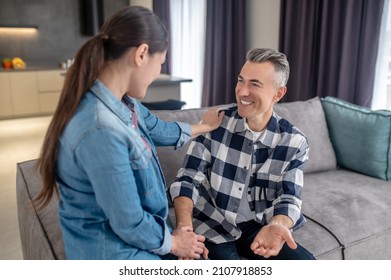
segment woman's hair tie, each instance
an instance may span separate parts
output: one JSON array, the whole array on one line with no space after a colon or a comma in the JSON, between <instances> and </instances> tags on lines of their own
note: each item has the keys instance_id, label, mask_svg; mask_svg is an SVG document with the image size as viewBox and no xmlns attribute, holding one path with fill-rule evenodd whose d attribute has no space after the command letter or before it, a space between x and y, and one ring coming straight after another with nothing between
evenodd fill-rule
<instances>
[{"instance_id":1,"label":"woman's hair tie","mask_svg":"<svg viewBox=\"0 0 391 280\"><path fill-rule=\"evenodd\" d=\"M105 41L109 40L109 36L106 34L100 34L100 38L104 41Z\"/></svg>"}]
</instances>

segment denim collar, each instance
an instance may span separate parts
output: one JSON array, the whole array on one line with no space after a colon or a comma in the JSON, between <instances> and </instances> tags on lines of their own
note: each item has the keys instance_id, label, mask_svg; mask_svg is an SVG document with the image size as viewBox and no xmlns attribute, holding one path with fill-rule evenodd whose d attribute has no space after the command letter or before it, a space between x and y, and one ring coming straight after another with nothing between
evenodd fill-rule
<instances>
[{"instance_id":1,"label":"denim collar","mask_svg":"<svg viewBox=\"0 0 391 280\"><path fill-rule=\"evenodd\" d=\"M119 100L118 100L112 92L101 82L97 79L96 79L90 89L91 92L106 106L125 123L129 124L131 120L131 113L127 107Z\"/></svg>"}]
</instances>

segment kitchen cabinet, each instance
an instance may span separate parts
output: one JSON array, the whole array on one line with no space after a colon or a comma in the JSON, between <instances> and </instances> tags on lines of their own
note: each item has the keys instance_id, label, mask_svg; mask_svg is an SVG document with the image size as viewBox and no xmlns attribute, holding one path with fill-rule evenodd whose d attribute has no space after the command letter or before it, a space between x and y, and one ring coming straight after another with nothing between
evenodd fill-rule
<instances>
[{"instance_id":1,"label":"kitchen cabinet","mask_svg":"<svg viewBox=\"0 0 391 280\"><path fill-rule=\"evenodd\" d=\"M64 81L64 70L52 69L46 70L18 70L4 71L0 72L0 118L8 118L29 116L44 115L53 113L57 105Z\"/></svg>"},{"instance_id":2,"label":"kitchen cabinet","mask_svg":"<svg viewBox=\"0 0 391 280\"><path fill-rule=\"evenodd\" d=\"M30 72L26 71L24 72L16 72L10 73L10 84L12 97L13 113L15 115L23 115L34 114L39 111L39 107L38 92L36 74L35 72Z\"/></svg>"},{"instance_id":3,"label":"kitchen cabinet","mask_svg":"<svg viewBox=\"0 0 391 280\"><path fill-rule=\"evenodd\" d=\"M42 113L52 113L56 109L59 99L64 82L64 70L53 70L49 71L37 71L38 92L39 104L40 105L39 110Z\"/></svg>"},{"instance_id":4,"label":"kitchen cabinet","mask_svg":"<svg viewBox=\"0 0 391 280\"><path fill-rule=\"evenodd\" d=\"M65 79L65 70L59 69L33 69L18 70L0 71L0 119L31 116L46 115L53 113L56 109ZM145 98L140 101L146 102L154 102L165 101L169 99L180 100L180 84L183 82L191 82L191 79L178 78L161 74L159 78L152 83Z\"/></svg>"},{"instance_id":5,"label":"kitchen cabinet","mask_svg":"<svg viewBox=\"0 0 391 280\"><path fill-rule=\"evenodd\" d=\"M13 114L12 101L12 97L11 93L9 73L0 73L0 118L6 116L11 115Z\"/></svg>"}]
</instances>

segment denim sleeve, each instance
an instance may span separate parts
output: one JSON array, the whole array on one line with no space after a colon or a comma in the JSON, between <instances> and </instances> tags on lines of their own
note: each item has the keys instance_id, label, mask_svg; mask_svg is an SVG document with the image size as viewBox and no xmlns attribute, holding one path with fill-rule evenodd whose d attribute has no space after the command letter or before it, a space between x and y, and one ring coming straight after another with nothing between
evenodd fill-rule
<instances>
[{"instance_id":1,"label":"denim sleeve","mask_svg":"<svg viewBox=\"0 0 391 280\"><path fill-rule=\"evenodd\" d=\"M170 252L172 245L170 230L164 218L154 213L150 213L142 207L142 201L154 198L141 197L137 187L137 182L130 164L129 155L129 146L126 137L121 136L121 132L105 128L101 128L88 133L79 144L75 151L76 161L86 174L91 183L97 203L103 212L113 231L125 242L133 247L163 255Z\"/></svg>"},{"instance_id":2,"label":"denim sleeve","mask_svg":"<svg viewBox=\"0 0 391 280\"><path fill-rule=\"evenodd\" d=\"M158 118L154 115L144 106L138 102L138 106L139 113L143 118L146 127L150 134L155 146L174 146L176 150L181 147L191 139L192 132L191 125L186 123L180 122L170 122L162 120Z\"/></svg>"}]
</instances>

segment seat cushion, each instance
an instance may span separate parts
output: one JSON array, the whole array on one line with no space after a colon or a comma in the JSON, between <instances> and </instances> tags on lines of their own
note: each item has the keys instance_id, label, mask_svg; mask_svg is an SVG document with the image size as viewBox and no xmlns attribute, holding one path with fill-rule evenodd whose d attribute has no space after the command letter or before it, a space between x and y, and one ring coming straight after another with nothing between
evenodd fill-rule
<instances>
[{"instance_id":1,"label":"seat cushion","mask_svg":"<svg viewBox=\"0 0 391 280\"><path fill-rule=\"evenodd\" d=\"M344 247L345 253L345 257L352 259L391 259L391 242L383 243L383 240L391 240L391 216L389 215L391 202L391 182L386 181L343 169L336 169L338 170L307 174L304 177L304 187L302 195L303 200L302 211L304 215L315 221L334 234L337 239ZM313 237L319 242L318 246L323 247L323 238ZM376 251L367 249L371 246L378 248Z\"/></svg>"}]
</instances>

